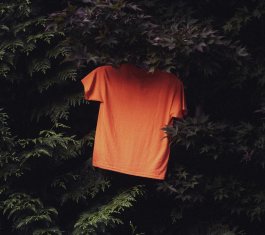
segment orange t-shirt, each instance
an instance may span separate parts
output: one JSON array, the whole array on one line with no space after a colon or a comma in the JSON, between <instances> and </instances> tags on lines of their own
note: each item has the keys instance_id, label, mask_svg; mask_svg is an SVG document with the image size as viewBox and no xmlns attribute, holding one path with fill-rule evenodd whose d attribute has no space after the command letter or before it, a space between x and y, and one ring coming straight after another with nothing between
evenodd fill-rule
<instances>
[{"instance_id":1,"label":"orange t-shirt","mask_svg":"<svg viewBox=\"0 0 265 235\"><path fill-rule=\"evenodd\" d=\"M81 80L84 88L84 99L89 100L99 101L100 104L93 151L92 166L137 176L158 179L165 179L170 150L169 139L165 138L166 134L161 128L171 123L172 117L184 118L186 110L186 104L184 94L183 83L173 74L160 70L150 73L141 68L129 63L124 63L118 68L107 65L100 66L89 73Z\"/></svg>"}]
</instances>

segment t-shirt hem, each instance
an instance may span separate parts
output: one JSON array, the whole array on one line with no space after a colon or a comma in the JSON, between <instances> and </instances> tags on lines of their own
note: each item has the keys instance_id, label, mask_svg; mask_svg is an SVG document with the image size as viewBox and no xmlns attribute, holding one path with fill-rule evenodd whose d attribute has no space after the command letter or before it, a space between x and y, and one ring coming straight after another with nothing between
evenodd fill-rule
<instances>
[{"instance_id":1,"label":"t-shirt hem","mask_svg":"<svg viewBox=\"0 0 265 235\"><path fill-rule=\"evenodd\" d=\"M113 167L113 166L107 164L94 161L92 163L93 166L105 169L111 170L122 173L138 176L144 177L157 179L162 180L166 179L165 178L165 176L151 173L144 173L136 171L134 171L126 169L122 169L117 167Z\"/></svg>"}]
</instances>

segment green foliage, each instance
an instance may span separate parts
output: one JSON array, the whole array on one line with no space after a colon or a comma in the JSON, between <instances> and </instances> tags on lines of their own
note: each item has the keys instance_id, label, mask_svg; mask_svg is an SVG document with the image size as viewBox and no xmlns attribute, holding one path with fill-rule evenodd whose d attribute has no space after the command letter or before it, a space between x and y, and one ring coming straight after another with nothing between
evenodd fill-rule
<instances>
[{"instance_id":1,"label":"green foliage","mask_svg":"<svg viewBox=\"0 0 265 235\"><path fill-rule=\"evenodd\" d=\"M67 202L72 201L77 204L81 201L85 201L93 198L97 196L101 191L105 192L111 185L110 181L97 174L94 174L90 171L86 171L85 174L74 174L71 172L65 174L54 179L51 186L58 189L62 192L60 200L61 205Z\"/></svg>"},{"instance_id":2,"label":"green foliage","mask_svg":"<svg viewBox=\"0 0 265 235\"><path fill-rule=\"evenodd\" d=\"M239 33L240 30L247 25L256 19L260 19L261 17L265 15L265 5L263 1L255 1L257 2L254 6L249 9L248 7L244 6L238 8L235 13L233 17L231 18L224 24L223 29L228 33Z\"/></svg>"},{"instance_id":3,"label":"green foliage","mask_svg":"<svg viewBox=\"0 0 265 235\"><path fill-rule=\"evenodd\" d=\"M115 226L116 225L124 223L117 215L121 214L126 208L132 207L134 202L136 201L137 197L144 195L144 189L142 185L138 185L140 186L135 186L120 193L112 198L112 199L109 203L96 208L96 210L92 211L84 212L75 223L74 228L73 235L90 234L97 234L97 230L102 231L100 232L105 232L106 228Z\"/></svg>"},{"instance_id":4,"label":"green foliage","mask_svg":"<svg viewBox=\"0 0 265 235\"><path fill-rule=\"evenodd\" d=\"M18 165L20 160L18 155L16 155L16 151L17 145L14 137L11 132L7 122L8 120L8 114L3 112L3 108L1 108L0 111L0 134L1 132L0 139L1 154L0 161L0 179L2 182L6 182L11 176L20 177L23 173L22 169L18 168L17 165ZM1 187L0 194L4 193L7 189L9 185L1 184Z\"/></svg>"},{"instance_id":5,"label":"green foliage","mask_svg":"<svg viewBox=\"0 0 265 235\"><path fill-rule=\"evenodd\" d=\"M61 234L60 230L54 226L54 219L58 216L58 211L54 208L45 207L42 201L37 198L33 198L28 194L13 191L15 185L19 182L19 178L30 171L34 170L33 163L42 159L50 160L55 165L60 166L63 162L76 157L80 154L80 141L75 140L75 136L66 136L62 133L56 132L56 129L70 128L62 124L58 123L50 130L41 130L37 138L29 139L17 139L13 137L7 124L8 117L6 113L1 112L0 116L1 144L1 153L0 163L1 161L0 179L2 183L0 192L2 196L1 209L8 219L12 219L14 225L13 229L19 230L32 231L33 234ZM93 172L87 170L83 173L76 171L79 173L69 172L61 176L57 176L54 180L50 182L51 186L55 191L60 198L62 204L71 199L77 203L81 198L85 200L95 197L101 190L103 191L110 186L110 182L101 177L91 173ZM15 156L14 148L20 149L20 154ZM36 226L34 224L42 224L47 227ZM59 190L63 187L63 191ZM46 184L50 181L48 176L48 182Z\"/></svg>"},{"instance_id":6,"label":"green foliage","mask_svg":"<svg viewBox=\"0 0 265 235\"><path fill-rule=\"evenodd\" d=\"M49 130L41 130L37 138L31 139L23 139L18 141L21 146L24 150L21 154L20 164L23 164L31 159L43 157L49 157L56 161L65 160L76 157L80 152L81 144L80 146L80 141L74 140L75 136L66 136L62 133L57 133L53 129ZM59 123L54 126L56 128L70 128L62 124Z\"/></svg>"},{"instance_id":7,"label":"green foliage","mask_svg":"<svg viewBox=\"0 0 265 235\"><path fill-rule=\"evenodd\" d=\"M45 208L43 204L39 199L33 198L26 194L20 193L14 193L9 196L6 200L2 202L3 204L3 214L7 216L8 219L12 219L13 223L13 228L17 230L23 230L27 233L34 234L40 234L41 229L44 232L41 234L62 234L58 228L48 228L53 224L54 218L59 214L55 208ZM44 226L44 229L37 228L36 232L34 228L37 223L40 228L41 225ZM48 230L45 229L46 226Z\"/></svg>"},{"instance_id":8,"label":"green foliage","mask_svg":"<svg viewBox=\"0 0 265 235\"><path fill-rule=\"evenodd\" d=\"M178 8L178 3L174 6L176 10L173 15L171 9L163 8L164 12L160 16L156 15L156 18L148 13L146 15L142 6L124 1L113 2L109 1L98 3L90 0L85 7L78 7L71 5L62 12L53 13L50 17L50 23L47 27L47 29L59 30L69 32L67 35L73 46L72 53L68 54L67 60L75 62L79 68L86 63L104 64L109 63L116 65L120 60L129 61L135 61L138 63L145 63L151 72L157 67L169 71L177 67L182 69L185 61L198 53L211 52L211 47L216 47L223 50L227 50L227 59L231 60L231 49L234 56L247 56L246 50L230 40L224 38L218 31L213 29L208 23L200 22L189 14L183 16L182 12L183 8ZM147 7L154 8L159 8L159 1L154 1L153 3L149 2ZM144 45L144 47L139 47L139 45ZM179 57L184 57L180 61ZM75 34L70 33L74 30Z\"/></svg>"},{"instance_id":9,"label":"green foliage","mask_svg":"<svg viewBox=\"0 0 265 235\"><path fill-rule=\"evenodd\" d=\"M171 144L176 146L176 144L185 146L186 149L193 148L202 155L217 159L219 155L224 154L228 154L228 151L232 151L231 147L231 140L225 136L231 135L231 130L229 129L229 125L223 122L222 123L214 122L210 121L208 116L201 115L196 117L188 117L184 120L176 120L174 126L166 126L162 128L171 138Z\"/></svg>"},{"instance_id":10,"label":"green foliage","mask_svg":"<svg viewBox=\"0 0 265 235\"><path fill-rule=\"evenodd\" d=\"M27 91L39 97L39 102L46 102L46 110L38 109L39 107L35 107L31 109L31 120L35 119L39 121L41 117L50 116L52 122L55 123L62 119L67 119L72 102L68 104L62 104L62 100L57 100L57 107L54 106L50 108L49 100L42 101L39 94L48 95L50 91L55 89L62 85L71 85L71 80L74 82L77 74L76 68L72 65L63 60L69 52L70 47L65 46L64 37L64 33L60 31L53 32L45 30L47 22L47 17L43 16L36 17L35 13L32 10L31 2L22 0L11 3L2 3L0 6L0 11L3 16L0 21L2 31L0 31L1 42L0 49L0 76L13 83L21 83L21 85L27 87L29 78L25 73L34 78L34 87ZM75 103L80 101L80 94L69 94L69 100L76 96ZM20 13L13 17L14 13L18 11L18 8ZM52 68L57 66L58 68L55 72ZM32 99L29 95L27 99ZM16 72L14 73L15 68Z\"/></svg>"},{"instance_id":11,"label":"green foliage","mask_svg":"<svg viewBox=\"0 0 265 235\"><path fill-rule=\"evenodd\" d=\"M0 3L0 173L0 226L2 234L29 234L40 235L72 233L77 234L143 234L228 235L264 234L265 203L264 170L264 145L265 141L264 112L265 108L264 25L265 6L263 1L195 1L143 1L131 2L119 0L54 2L19 0L4 1ZM185 86L189 115L183 120L175 120L174 125L161 128L171 137L171 156L166 180L159 182L150 181L144 184L144 179L138 179L135 185L133 176L126 179L109 177L100 170L92 167L91 160L95 131L95 122L97 115L95 107L83 99L83 92L79 79L98 65L107 64L117 65L127 61L146 66L151 71L157 68L179 75Z\"/></svg>"}]
</instances>

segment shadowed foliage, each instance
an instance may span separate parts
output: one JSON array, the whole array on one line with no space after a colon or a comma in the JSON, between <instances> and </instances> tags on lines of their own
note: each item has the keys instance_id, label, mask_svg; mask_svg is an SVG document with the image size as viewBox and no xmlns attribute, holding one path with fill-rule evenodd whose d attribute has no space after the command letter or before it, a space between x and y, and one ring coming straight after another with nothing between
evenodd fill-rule
<instances>
[{"instance_id":1,"label":"shadowed foliage","mask_svg":"<svg viewBox=\"0 0 265 235\"><path fill-rule=\"evenodd\" d=\"M55 1L3 0L0 4L0 201L0 233L26 235L84 234L183 235L263 235L265 231L264 223L265 205L264 168L265 128L264 122L265 106L264 94L265 78L264 55L265 45L265 2L260 0L226 1L214 0L190 1L159 1L87 0ZM184 83L188 114L183 120L175 119L173 125L162 128L171 138L171 152L166 179L162 181L127 175L95 168L91 164L91 160L99 103L83 100L83 89L80 80L97 66L108 64L116 66L123 62L131 62L145 67L152 71L158 68L177 75Z\"/></svg>"}]
</instances>

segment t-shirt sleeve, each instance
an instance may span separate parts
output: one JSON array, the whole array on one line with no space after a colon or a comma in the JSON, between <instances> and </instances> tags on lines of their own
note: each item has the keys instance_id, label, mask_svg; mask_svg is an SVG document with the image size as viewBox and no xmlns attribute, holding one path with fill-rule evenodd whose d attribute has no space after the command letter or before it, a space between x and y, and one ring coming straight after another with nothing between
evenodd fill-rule
<instances>
[{"instance_id":1,"label":"t-shirt sleeve","mask_svg":"<svg viewBox=\"0 0 265 235\"><path fill-rule=\"evenodd\" d=\"M81 81L83 85L84 93L84 99L87 100L91 100L95 101L104 102L105 84L105 78L104 67L102 66L96 68L86 75Z\"/></svg>"},{"instance_id":2,"label":"t-shirt sleeve","mask_svg":"<svg viewBox=\"0 0 265 235\"><path fill-rule=\"evenodd\" d=\"M185 95L184 91L184 87L182 81L179 80L179 82L177 84L173 98L171 107L170 112L170 117L183 118L186 114L187 116L187 108Z\"/></svg>"}]
</instances>

